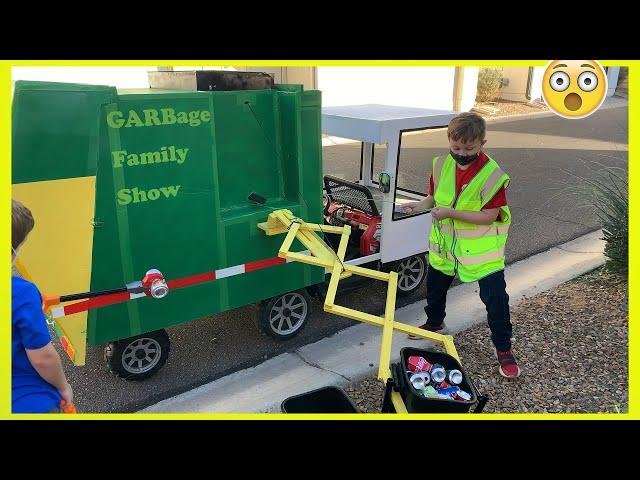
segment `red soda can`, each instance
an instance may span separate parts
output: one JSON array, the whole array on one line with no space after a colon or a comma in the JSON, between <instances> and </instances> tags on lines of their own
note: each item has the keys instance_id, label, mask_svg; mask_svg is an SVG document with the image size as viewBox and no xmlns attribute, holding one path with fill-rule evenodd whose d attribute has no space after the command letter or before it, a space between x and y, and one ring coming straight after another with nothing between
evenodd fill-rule
<instances>
[{"instance_id":1,"label":"red soda can","mask_svg":"<svg viewBox=\"0 0 640 480\"><path fill-rule=\"evenodd\" d=\"M420 356L411 356L408 358L407 365L408 369L414 373L419 372L430 372L432 365L427 360Z\"/></svg>"},{"instance_id":2,"label":"red soda can","mask_svg":"<svg viewBox=\"0 0 640 480\"><path fill-rule=\"evenodd\" d=\"M450 387L451 385L445 381L443 381L435 387L437 388L435 389L445 389Z\"/></svg>"}]
</instances>

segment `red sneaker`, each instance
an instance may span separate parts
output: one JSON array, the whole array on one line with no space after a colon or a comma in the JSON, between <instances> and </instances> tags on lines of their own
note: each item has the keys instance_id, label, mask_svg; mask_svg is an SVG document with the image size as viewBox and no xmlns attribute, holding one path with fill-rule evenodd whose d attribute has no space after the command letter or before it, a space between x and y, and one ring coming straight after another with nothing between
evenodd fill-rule
<instances>
[{"instance_id":1,"label":"red sneaker","mask_svg":"<svg viewBox=\"0 0 640 480\"><path fill-rule=\"evenodd\" d=\"M422 325L417 328L433 332L444 333L446 327L445 327L444 323L441 324L437 326L431 326L426 323ZM424 340L425 338L411 334L407 334L409 339L418 340Z\"/></svg>"},{"instance_id":2,"label":"red sneaker","mask_svg":"<svg viewBox=\"0 0 640 480\"><path fill-rule=\"evenodd\" d=\"M503 352L496 350L496 354L499 364L499 372L503 377L508 378L516 378L520 376L521 371L511 350Z\"/></svg>"}]
</instances>

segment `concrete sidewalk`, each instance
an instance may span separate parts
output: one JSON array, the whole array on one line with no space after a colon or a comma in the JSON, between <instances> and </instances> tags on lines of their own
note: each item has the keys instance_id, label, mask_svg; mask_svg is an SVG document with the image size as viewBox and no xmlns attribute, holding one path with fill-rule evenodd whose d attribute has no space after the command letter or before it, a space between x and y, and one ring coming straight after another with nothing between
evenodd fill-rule
<instances>
[{"instance_id":1,"label":"concrete sidewalk","mask_svg":"<svg viewBox=\"0 0 640 480\"><path fill-rule=\"evenodd\" d=\"M271 359L255 367L240 371L146 408L137 413L253 413L280 412L281 402L288 397L328 385L345 386L364 377L376 375L380 350L381 328L359 323L332 336ZM548 290L604 263L602 232L596 231L508 266L505 272L511 307L524 299ZM476 324L486 322L486 311L478 296L478 284L460 284L449 291L447 305L447 325L452 335ZM417 326L425 321L423 300L396 310L396 321ZM398 362L400 348L407 346L424 346L425 342L408 340L406 335L394 332L392 362ZM463 363L465 352L459 352ZM517 338L513 348L517 354Z\"/></svg>"}]
</instances>

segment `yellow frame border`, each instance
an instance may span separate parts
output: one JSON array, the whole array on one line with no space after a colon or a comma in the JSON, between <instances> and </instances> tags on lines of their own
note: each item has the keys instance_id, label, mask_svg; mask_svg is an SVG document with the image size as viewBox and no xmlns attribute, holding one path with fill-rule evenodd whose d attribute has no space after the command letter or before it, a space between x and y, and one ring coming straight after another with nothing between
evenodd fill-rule
<instances>
[{"instance_id":1,"label":"yellow frame border","mask_svg":"<svg viewBox=\"0 0 640 480\"><path fill-rule=\"evenodd\" d=\"M0 418L69 420L92 419L234 419L263 419L268 420L291 419L417 419L462 419L471 420L494 419L534 419L557 420L570 419L609 420L640 419L640 408L637 403L640 398L638 359L640 350L638 330L636 326L638 289L639 252L634 248L638 241L638 223L637 192L640 179L635 144L630 140L640 138L640 110L637 100L640 96L640 60L610 60L598 60L604 66L629 66L629 199L630 203L629 250L629 412L617 414L482 414L478 415L458 414L416 414L406 415L390 414L318 415L314 416L294 414L88 414L51 416L35 415L14 415L10 414L11 396L10 362L10 348L0 348ZM144 66L155 67L159 65L185 66L192 65L214 66L219 65L264 66L545 66L550 60L340 60L6 60L0 61L0 89L4 105L11 105L11 69L15 66ZM0 234L5 244L10 242L11 128L11 109L3 107L0 111L0 126L2 138L2 156L0 176L4 188L0 188L0 203L5 220L0 223ZM6 273L0 278L0 293L5 300L10 297L10 261L2 264ZM8 345L11 335L7 321L0 328L0 341ZM0 303L5 318L10 318L9 302L4 301Z\"/></svg>"}]
</instances>

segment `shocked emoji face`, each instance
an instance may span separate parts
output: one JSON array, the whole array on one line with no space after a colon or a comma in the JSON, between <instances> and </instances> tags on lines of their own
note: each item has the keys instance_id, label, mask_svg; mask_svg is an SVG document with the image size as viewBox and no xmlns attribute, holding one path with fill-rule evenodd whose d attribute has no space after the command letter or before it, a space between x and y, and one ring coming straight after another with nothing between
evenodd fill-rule
<instances>
[{"instance_id":1,"label":"shocked emoji face","mask_svg":"<svg viewBox=\"0 0 640 480\"><path fill-rule=\"evenodd\" d=\"M603 68L598 62L589 60L554 60L547 65L543 78L542 91L545 102L549 108L562 117L574 119L583 118L597 110L604 100L607 92L607 77Z\"/></svg>"}]
</instances>

